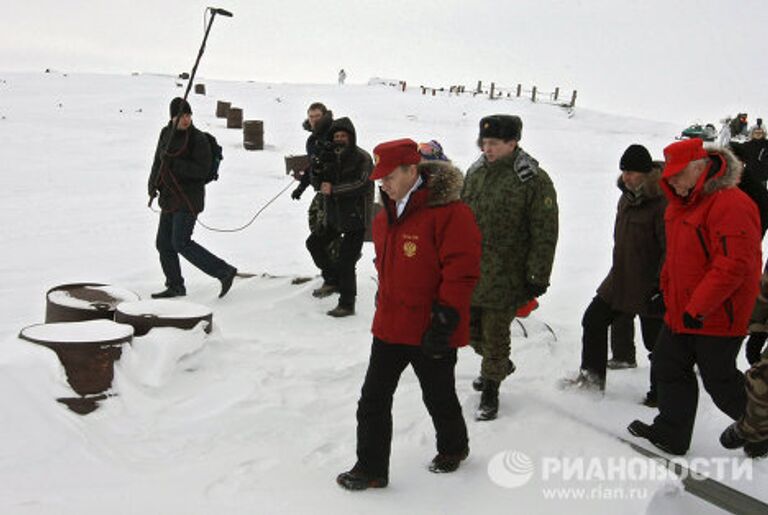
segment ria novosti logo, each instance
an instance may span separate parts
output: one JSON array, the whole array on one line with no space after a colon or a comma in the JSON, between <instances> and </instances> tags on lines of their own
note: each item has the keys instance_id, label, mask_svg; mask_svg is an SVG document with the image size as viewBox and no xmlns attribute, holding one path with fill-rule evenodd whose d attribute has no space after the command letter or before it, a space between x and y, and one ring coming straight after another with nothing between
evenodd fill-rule
<instances>
[{"instance_id":1,"label":"ria novosti logo","mask_svg":"<svg viewBox=\"0 0 768 515\"><path fill-rule=\"evenodd\" d=\"M496 484L505 488L516 488L524 485L528 483L533 475L534 471L534 467L533 462L529 456L523 453L516 451L502 451L491 458L487 468L487 472L491 480Z\"/></svg>"}]
</instances>

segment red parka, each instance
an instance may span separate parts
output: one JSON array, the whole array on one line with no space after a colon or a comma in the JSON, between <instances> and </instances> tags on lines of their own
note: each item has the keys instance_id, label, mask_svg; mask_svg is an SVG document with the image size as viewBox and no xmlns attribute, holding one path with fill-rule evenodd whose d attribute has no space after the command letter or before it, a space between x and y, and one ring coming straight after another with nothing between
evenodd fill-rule
<instances>
[{"instance_id":1,"label":"red parka","mask_svg":"<svg viewBox=\"0 0 768 515\"><path fill-rule=\"evenodd\" d=\"M436 303L453 308L459 313L460 321L451 338L451 347L465 346L469 338L469 308L471 296L480 273L481 235L471 209L459 200L464 177L458 169L445 162L427 162L419 165L418 169L425 183L412 193L401 216L397 218L395 204L382 192L385 208L380 211L373 222L373 235L379 284L376 309L372 327L373 336L386 342L396 344L420 345L422 337L430 325L432 305Z\"/></svg>"},{"instance_id":2,"label":"red parka","mask_svg":"<svg viewBox=\"0 0 768 515\"><path fill-rule=\"evenodd\" d=\"M742 165L728 149L709 150L710 164L687 198L679 197L664 179L660 182L670 202L665 213L667 252L661 276L661 285L667 310L664 320L674 333L685 333L718 336L741 336L746 334L748 322L757 296L761 273L761 235L759 214L754 202L736 186L740 178ZM686 312L695 317L703 317L703 327L699 329L684 328L682 315Z\"/></svg>"}]
</instances>

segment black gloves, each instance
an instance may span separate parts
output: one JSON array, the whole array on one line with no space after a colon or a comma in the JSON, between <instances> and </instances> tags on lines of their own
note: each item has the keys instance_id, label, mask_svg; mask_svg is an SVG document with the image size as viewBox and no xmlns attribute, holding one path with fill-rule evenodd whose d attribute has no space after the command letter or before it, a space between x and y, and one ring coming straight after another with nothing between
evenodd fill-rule
<instances>
[{"instance_id":1,"label":"black gloves","mask_svg":"<svg viewBox=\"0 0 768 515\"><path fill-rule=\"evenodd\" d=\"M431 324L425 333L422 338L421 346L423 353L429 357L436 359L442 358L444 354L451 349L450 340L459 322L459 313L452 307L434 303L432 309Z\"/></svg>"},{"instance_id":2,"label":"black gloves","mask_svg":"<svg viewBox=\"0 0 768 515\"><path fill-rule=\"evenodd\" d=\"M663 295L661 291L657 289L651 294L646 303L646 307L649 315L653 316L662 315L664 314L666 310L664 302Z\"/></svg>"},{"instance_id":3,"label":"black gloves","mask_svg":"<svg viewBox=\"0 0 768 515\"><path fill-rule=\"evenodd\" d=\"M305 185L301 184L295 188L292 192L291 194L291 198L298 201L305 190L307 186Z\"/></svg>"},{"instance_id":4,"label":"black gloves","mask_svg":"<svg viewBox=\"0 0 768 515\"><path fill-rule=\"evenodd\" d=\"M753 365L761 360L762 350L768 337L768 333L762 332L757 332L752 334L751 334L746 344L746 356L750 365Z\"/></svg>"},{"instance_id":5,"label":"black gloves","mask_svg":"<svg viewBox=\"0 0 768 515\"><path fill-rule=\"evenodd\" d=\"M526 283L525 289L528 296L527 299L529 300L540 297L542 295L547 291L548 285L544 284Z\"/></svg>"},{"instance_id":6,"label":"black gloves","mask_svg":"<svg viewBox=\"0 0 768 515\"><path fill-rule=\"evenodd\" d=\"M687 312L684 312L683 317L683 324L685 328L692 329L701 329L703 326L703 317L700 316L694 317Z\"/></svg>"}]
</instances>

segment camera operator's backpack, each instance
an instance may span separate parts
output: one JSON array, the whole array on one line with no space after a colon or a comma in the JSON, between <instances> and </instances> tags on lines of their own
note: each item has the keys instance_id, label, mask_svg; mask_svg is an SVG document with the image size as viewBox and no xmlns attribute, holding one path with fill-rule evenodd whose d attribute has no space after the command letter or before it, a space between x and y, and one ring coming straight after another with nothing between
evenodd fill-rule
<instances>
[{"instance_id":1,"label":"camera operator's backpack","mask_svg":"<svg viewBox=\"0 0 768 515\"><path fill-rule=\"evenodd\" d=\"M206 182L207 183L218 180L219 176L218 172L220 164L223 159L223 150L213 135L207 132L203 132L209 143L211 150L211 166Z\"/></svg>"}]
</instances>

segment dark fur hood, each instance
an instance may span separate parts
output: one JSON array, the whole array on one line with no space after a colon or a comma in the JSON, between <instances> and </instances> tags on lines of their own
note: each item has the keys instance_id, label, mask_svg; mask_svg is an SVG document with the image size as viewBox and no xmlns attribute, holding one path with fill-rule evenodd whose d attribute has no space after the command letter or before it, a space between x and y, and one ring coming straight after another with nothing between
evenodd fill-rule
<instances>
[{"instance_id":1,"label":"dark fur hood","mask_svg":"<svg viewBox=\"0 0 768 515\"><path fill-rule=\"evenodd\" d=\"M430 191L428 201L428 206L438 206L448 204L460 199L460 195L463 185L464 178L462 173L459 169L449 162L443 161L426 161L418 164L418 170L422 177L427 177L427 187Z\"/></svg>"},{"instance_id":2,"label":"dark fur hood","mask_svg":"<svg viewBox=\"0 0 768 515\"><path fill-rule=\"evenodd\" d=\"M713 177L709 179L704 183L703 191L706 195L722 189L738 186L743 170L743 164L729 148L713 144L703 146L711 158L719 156L723 159L726 168L723 174L719 172Z\"/></svg>"},{"instance_id":3,"label":"dark fur hood","mask_svg":"<svg viewBox=\"0 0 768 515\"><path fill-rule=\"evenodd\" d=\"M642 195L635 197L638 199L638 203L642 203L645 200L651 200L663 196L664 194L660 184L660 180L661 176L663 163L659 167L655 162L651 171L648 175L645 183L642 189ZM621 174L617 179L617 187L629 198L636 194L634 194L628 190L623 181Z\"/></svg>"}]
</instances>

